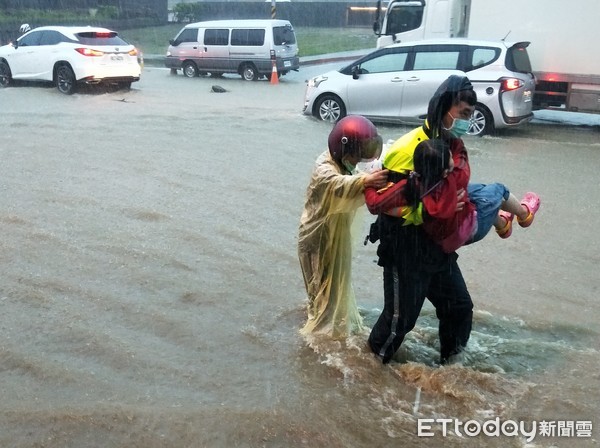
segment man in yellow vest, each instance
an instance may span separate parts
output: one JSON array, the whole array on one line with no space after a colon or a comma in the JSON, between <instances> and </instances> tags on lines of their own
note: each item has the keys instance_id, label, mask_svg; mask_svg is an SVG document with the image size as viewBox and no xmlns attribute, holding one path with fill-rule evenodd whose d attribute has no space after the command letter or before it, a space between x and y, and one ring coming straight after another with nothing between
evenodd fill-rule
<instances>
[{"instance_id":1,"label":"man in yellow vest","mask_svg":"<svg viewBox=\"0 0 600 448\"><path fill-rule=\"evenodd\" d=\"M369 335L369 347L384 363L388 363L401 345L406 334L413 329L426 297L434 304L439 321L440 365L460 361L460 354L466 345L471 333L473 304L457 262L458 255L454 252L447 254L425 234L422 228L422 208L404 207L399 216L391 216L381 213L374 229L378 235L370 240L379 239L378 254L378 264L383 267L384 293L384 309ZM453 139L458 139L467 132L476 101L476 95L468 78L454 75L443 82L430 101L426 123L403 136L392 145L383 158L383 167L389 170L388 179L400 186L413 169L413 153L419 142L427 139L440 138L449 142ZM399 188L398 204L378 204L370 201L370 195L366 195L367 204L372 212L376 213L405 203ZM464 206L459 193L458 209Z\"/></svg>"}]
</instances>

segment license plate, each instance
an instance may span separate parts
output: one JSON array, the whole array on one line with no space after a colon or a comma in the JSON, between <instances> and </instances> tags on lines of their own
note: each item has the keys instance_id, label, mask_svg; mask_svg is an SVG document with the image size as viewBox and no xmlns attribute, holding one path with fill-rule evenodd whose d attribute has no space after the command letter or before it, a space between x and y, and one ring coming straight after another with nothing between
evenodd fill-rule
<instances>
[{"instance_id":1,"label":"license plate","mask_svg":"<svg viewBox=\"0 0 600 448\"><path fill-rule=\"evenodd\" d=\"M113 61L123 61L124 59L125 58L121 55L111 55L110 59Z\"/></svg>"},{"instance_id":2,"label":"license plate","mask_svg":"<svg viewBox=\"0 0 600 448\"><path fill-rule=\"evenodd\" d=\"M284 67L290 67L291 65L291 61L284 61Z\"/></svg>"},{"instance_id":3,"label":"license plate","mask_svg":"<svg viewBox=\"0 0 600 448\"><path fill-rule=\"evenodd\" d=\"M529 90L527 90L523 92L523 98L524 102L531 102L532 100L532 92Z\"/></svg>"}]
</instances>

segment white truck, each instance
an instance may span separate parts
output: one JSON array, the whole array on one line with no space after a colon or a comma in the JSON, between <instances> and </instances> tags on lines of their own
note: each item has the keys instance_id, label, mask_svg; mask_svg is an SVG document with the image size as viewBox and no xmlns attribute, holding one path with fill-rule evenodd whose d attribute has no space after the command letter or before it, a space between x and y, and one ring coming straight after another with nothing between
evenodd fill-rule
<instances>
[{"instance_id":1,"label":"white truck","mask_svg":"<svg viewBox=\"0 0 600 448\"><path fill-rule=\"evenodd\" d=\"M600 29L598 22L600 15L600 0L578 0L572 3L561 0L390 0L381 18L381 0L378 0L378 9L374 29L378 36L377 47L386 46L394 42L438 38L465 37L486 40L528 41L531 45L527 48L537 82L533 108L559 108L572 111L600 113L600 58L597 53L600 42Z\"/></svg>"}]
</instances>

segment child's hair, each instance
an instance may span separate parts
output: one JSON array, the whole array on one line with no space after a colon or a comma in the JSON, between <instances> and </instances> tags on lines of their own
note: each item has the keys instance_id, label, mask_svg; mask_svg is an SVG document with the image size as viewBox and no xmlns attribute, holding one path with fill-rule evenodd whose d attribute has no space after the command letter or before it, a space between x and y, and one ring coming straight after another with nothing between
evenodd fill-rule
<instances>
[{"instance_id":1,"label":"child's hair","mask_svg":"<svg viewBox=\"0 0 600 448\"><path fill-rule=\"evenodd\" d=\"M443 179L444 171L449 168L451 154L447 143L440 139L422 140L416 147L414 152L413 159L414 168L410 175L404 190L404 195L409 206L416 207L420 202L422 197L432 189Z\"/></svg>"}]
</instances>

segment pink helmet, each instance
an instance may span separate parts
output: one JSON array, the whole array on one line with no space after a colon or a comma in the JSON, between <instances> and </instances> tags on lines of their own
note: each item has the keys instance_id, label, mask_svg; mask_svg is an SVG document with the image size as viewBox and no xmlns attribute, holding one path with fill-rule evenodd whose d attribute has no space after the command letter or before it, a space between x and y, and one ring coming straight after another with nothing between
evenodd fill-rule
<instances>
[{"instance_id":1,"label":"pink helmet","mask_svg":"<svg viewBox=\"0 0 600 448\"><path fill-rule=\"evenodd\" d=\"M373 123L362 116L356 115L350 115L339 120L332 130L328 139L328 145L330 153L334 160L339 161L346 155L357 156L363 161L373 159L380 156L382 148L382 139Z\"/></svg>"}]
</instances>

